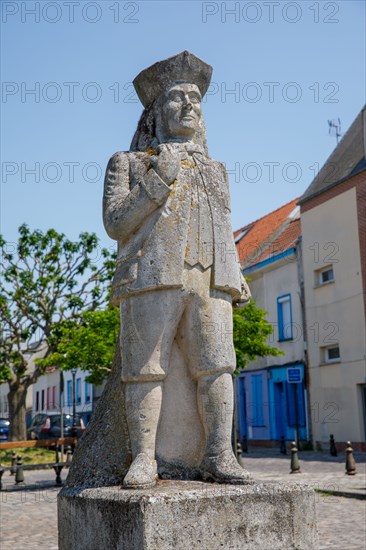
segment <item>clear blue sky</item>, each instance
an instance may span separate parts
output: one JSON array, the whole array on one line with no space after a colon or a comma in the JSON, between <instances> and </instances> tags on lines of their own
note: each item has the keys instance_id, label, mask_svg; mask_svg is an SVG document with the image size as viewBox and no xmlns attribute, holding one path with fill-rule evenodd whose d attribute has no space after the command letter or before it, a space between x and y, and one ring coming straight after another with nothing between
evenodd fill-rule
<instances>
[{"instance_id":1,"label":"clear blue sky","mask_svg":"<svg viewBox=\"0 0 366 550\"><path fill-rule=\"evenodd\" d=\"M105 246L113 246L102 225L101 202L104 172L108 159L116 150L128 150L142 108L133 93L131 82L140 70L159 60L187 49L214 66L213 83L204 105L210 156L225 162L230 172L233 228L238 228L302 194L335 146L335 138L328 135L327 119L341 118L343 132L348 128L365 102L365 3L361 1L236 2L160 1L118 2L114 0L66 2L62 1L16 2L2 0L2 132L1 231L8 241L16 240L18 226L25 221L31 228L47 229L52 226L75 240L81 231L95 231Z\"/></svg>"}]
</instances>

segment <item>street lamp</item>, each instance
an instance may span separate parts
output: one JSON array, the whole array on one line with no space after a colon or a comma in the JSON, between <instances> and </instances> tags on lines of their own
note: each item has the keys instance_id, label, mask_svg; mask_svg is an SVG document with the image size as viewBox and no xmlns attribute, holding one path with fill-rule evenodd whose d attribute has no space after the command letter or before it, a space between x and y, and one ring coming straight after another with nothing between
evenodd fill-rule
<instances>
[{"instance_id":1,"label":"street lamp","mask_svg":"<svg viewBox=\"0 0 366 550\"><path fill-rule=\"evenodd\" d=\"M75 382L76 370L74 367L72 370L71 368L72 378L72 398L73 404L72 402L73 408L73 413L72 411L73 416L72 431L72 437L77 437L77 433L76 414L76 399Z\"/></svg>"}]
</instances>

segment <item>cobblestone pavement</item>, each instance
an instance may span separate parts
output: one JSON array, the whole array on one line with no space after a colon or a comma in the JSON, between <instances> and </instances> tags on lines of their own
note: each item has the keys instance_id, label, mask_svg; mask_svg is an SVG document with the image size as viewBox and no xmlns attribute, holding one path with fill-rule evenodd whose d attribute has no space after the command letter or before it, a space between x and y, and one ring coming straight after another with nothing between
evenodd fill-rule
<instances>
[{"instance_id":1,"label":"cobblestone pavement","mask_svg":"<svg viewBox=\"0 0 366 550\"><path fill-rule=\"evenodd\" d=\"M319 538L319 550L327 549L340 550L366 550L366 500L360 500L362 496L366 499L366 457L365 453L356 454L357 472L355 476L345 475L345 456L343 452L336 458L325 454L312 452L300 453L300 462L301 474L289 474L290 468L290 455L283 456L272 450L268 452L251 452L243 454L243 463L248 470L252 472L254 479L262 481L280 481L286 483L300 483L309 485L321 491L334 491L346 494L355 498L347 498L343 496L332 496L315 493L317 511Z\"/></svg>"},{"instance_id":2,"label":"cobblestone pavement","mask_svg":"<svg viewBox=\"0 0 366 550\"><path fill-rule=\"evenodd\" d=\"M4 473L3 479L4 491L0 493L0 512L1 550L57 550L57 494L59 489L54 486L54 471L25 472L27 486L14 488L13 479L8 472ZM357 464L357 476L348 476L344 474L344 457L332 458L316 453L308 453L300 458L302 474L289 476L290 458L272 451L263 453L251 452L244 455L245 467L250 470L257 481L279 481L287 483L305 483L321 490L335 490L351 494L355 496L366 495L366 457L356 456ZM359 498L348 498L341 496L328 496L316 493L319 535L320 542L319 549L348 550L366 550L366 501Z\"/></svg>"},{"instance_id":3,"label":"cobblestone pavement","mask_svg":"<svg viewBox=\"0 0 366 550\"><path fill-rule=\"evenodd\" d=\"M290 482L305 483L312 486L317 489L325 491L337 491L366 497L366 453L355 454L357 475L353 476L345 475L345 453L340 453L338 457L332 457L324 453L307 452L299 453L299 457L301 474L295 475L290 475L290 454L282 455L276 450L258 452L252 451L243 454L243 463L246 468L253 473L254 477L262 481L269 480L273 480L285 482Z\"/></svg>"},{"instance_id":4,"label":"cobblestone pavement","mask_svg":"<svg viewBox=\"0 0 366 550\"><path fill-rule=\"evenodd\" d=\"M5 490L0 493L0 550L58 550L57 535L57 495L60 489L55 487L55 475L53 471L42 470L35 472L25 472L25 478L28 485L21 488L8 485L13 478L6 471L3 476L3 486Z\"/></svg>"}]
</instances>

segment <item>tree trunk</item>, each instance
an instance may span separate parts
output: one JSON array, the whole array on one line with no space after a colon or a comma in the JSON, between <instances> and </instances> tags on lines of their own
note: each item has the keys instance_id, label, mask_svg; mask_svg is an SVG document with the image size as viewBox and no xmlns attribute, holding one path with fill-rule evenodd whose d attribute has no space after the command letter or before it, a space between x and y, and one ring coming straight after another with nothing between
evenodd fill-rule
<instances>
[{"instance_id":1,"label":"tree trunk","mask_svg":"<svg viewBox=\"0 0 366 550\"><path fill-rule=\"evenodd\" d=\"M9 382L9 392L7 396L8 397L9 411L10 429L9 438L10 441L17 441L26 440L26 399L28 387L21 384L13 383Z\"/></svg>"}]
</instances>

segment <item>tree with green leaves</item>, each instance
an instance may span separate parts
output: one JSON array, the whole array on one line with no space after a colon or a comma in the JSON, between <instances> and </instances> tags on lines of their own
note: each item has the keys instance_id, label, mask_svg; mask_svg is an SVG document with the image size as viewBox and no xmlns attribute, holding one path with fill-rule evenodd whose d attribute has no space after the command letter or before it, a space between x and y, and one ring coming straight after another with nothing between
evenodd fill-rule
<instances>
[{"instance_id":1,"label":"tree with green leaves","mask_svg":"<svg viewBox=\"0 0 366 550\"><path fill-rule=\"evenodd\" d=\"M111 369L119 332L120 318L119 308L110 306L103 310L87 311L82 314L79 321L69 319L57 325L53 334L51 342L55 350L50 356L37 362L43 367L58 365L64 370L70 370L77 365L81 369L88 372L87 382L100 385L108 375Z\"/></svg>"},{"instance_id":2,"label":"tree with green leaves","mask_svg":"<svg viewBox=\"0 0 366 550\"><path fill-rule=\"evenodd\" d=\"M119 331L119 312L118 308L109 307L104 310L84 313L80 321L68 320L64 323L60 323L54 333L55 352L40 362L44 367L48 366L59 365L65 370L69 370L77 364L83 370L89 372L88 381L97 384L102 383L108 375L111 369ZM234 309L233 317L234 321L234 343L237 360L237 367L236 374L246 366L250 360L254 360L258 357L270 356L277 356L284 353L274 347L267 344L267 337L273 333L273 329L266 319L266 312L256 306L252 299L244 308Z\"/></svg>"},{"instance_id":3,"label":"tree with green leaves","mask_svg":"<svg viewBox=\"0 0 366 550\"><path fill-rule=\"evenodd\" d=\"M237 361L237 368L235 372L237 374L246 367L249 361L252 361L259 357L274 356L284 355L284 353L277 348L269 345L267 339L273 332L273 327L266 319L267 313L256 305L255 301L252 298L249 303L243 308L234 309L233 319L234 323L234 343Z\"/></svg>"},{"instance_id":4,"label":"tree with green leaves","mask_svg":"<svg viewBox=\"0 0 366 550\"><path fill-rule=\"evenodd\" d=\"M63 234L51 229L45 232L38 230L32 231L24 224L19 229L19 238L17 243L6 242L0 235L0 265L2 276L0 283L0 382L7 382L9 387L8 399L10 422L10 440L25 440L25 408L27 389L44 373L45 365L34 363L34 357L47 358L55 349L55 330L60 323L81 319L83 312L95 310L107 301L111 277L114 267L114 256L106 249L100 247L95 234L81 233L76 243L71 241Z\"/></svg>"}]
</instances>

